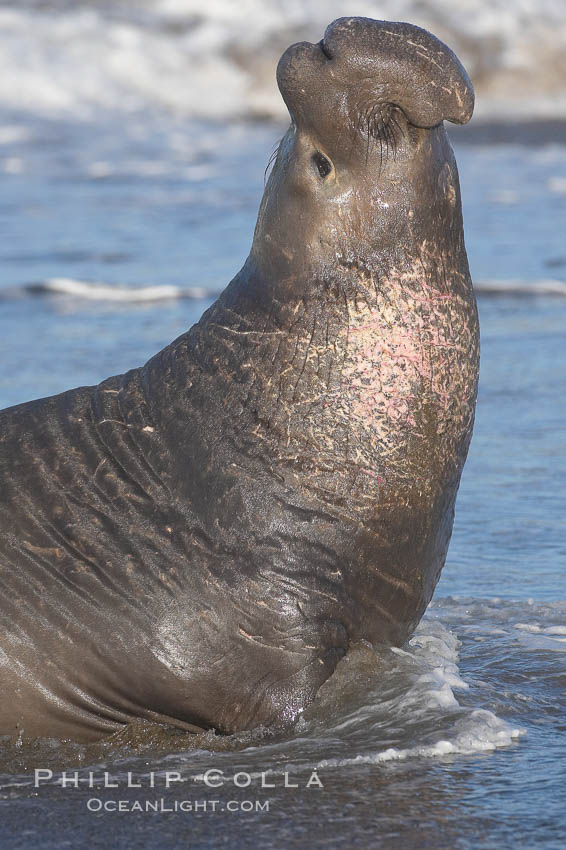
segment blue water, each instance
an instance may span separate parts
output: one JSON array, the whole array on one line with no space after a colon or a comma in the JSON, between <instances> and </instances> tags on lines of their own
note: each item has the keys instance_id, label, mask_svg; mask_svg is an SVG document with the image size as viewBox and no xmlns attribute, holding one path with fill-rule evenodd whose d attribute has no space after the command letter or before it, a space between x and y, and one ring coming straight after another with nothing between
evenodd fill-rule
<instances>
[{"instance_id":1,"label":"blue water","mask_svg":"<svg viewBox=\"0 0 566 850\"><path fill-rule=\"evenodd\" d=\"M481 297L482 363L476 429L458 500L455 529L447 563L432 604L414 639L401 652L368 653L340 671L334 685L284 741L242 736L223 743L210 736L196 742L175 734L156 736L148 730L92 749L44 742L33 749L4 745L0 752L0 807L3 847L248 847L563 848L566 829L563 791L566 779L566 556L564 502L566 487L566 298L528 295ZM59 277L117 285L172 284L220 289L240 267L249 249L266 163L282 129L273 125L191 123L155 113L130 118L108 115L94 123L55 121L14 112L5 123L21 130L18 139L2 144L0 219L0 304L0 407L98 380L140 364L197 320L211 300L172 300L143 305L24 293L23 285ZM457 145L471 268L476 280L518 280L525 288L544 278L566 281L566 146L469 146ZM220 808L187 812L90 812L87 801L160 799L217 802ZM208 788L199 777L212 766L230 777L239 770L252 776L250 788ZM59 771L79 767L82 780L93 770L97 787L61 788ZM269 803L269 811L227 811L230 800ZM168 790L162 784L165 770L179 770L185 781ZM53 781L34 788L33 769L52 768ZM119 790L100 787L104 769L119 783ZM324 788L304 787L315 767ZM266 771L275 788L259 788L257 776ZM128 770L144 788L125 788ZM283 787L286 768L299 789ZM157 776L158 791L147 787L152 770Z\"/></svg>"}]
</instances>

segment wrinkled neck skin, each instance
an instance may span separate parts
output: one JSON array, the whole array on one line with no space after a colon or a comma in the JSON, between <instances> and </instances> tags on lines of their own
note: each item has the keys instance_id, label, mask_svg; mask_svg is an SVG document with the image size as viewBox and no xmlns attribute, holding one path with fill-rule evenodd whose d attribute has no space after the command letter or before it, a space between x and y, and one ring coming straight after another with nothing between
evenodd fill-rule
<instances>
[{"instance_id":1,"label":"wrinkled neck skin","mask_svg":"<svg viewBox=\"0 0 566 850\"><path fill-rule=\"evenodd\" d=\"M457 172L452 151L442 124L430 130L411 128L412 140L375 166L370 178L354 174L327 194L315 195L301 183L304 161L312 155L313 143L293 125L285 135L261 205L252 250L244 267L194 330L198 353L209 347L217 351L215 380L224 400L228 428L233 429L233 410L243 405L247 413L237 421L251 430L241 433L243 452L252 434L269 451L270 461L280 474L302 475L302 485L368 519L376 508L376 490L392 487L396 500L416 488L426 497L457 485L471 430L476 391L477 351L477 318L464 244Z\"/></svg>"}]
</instances>

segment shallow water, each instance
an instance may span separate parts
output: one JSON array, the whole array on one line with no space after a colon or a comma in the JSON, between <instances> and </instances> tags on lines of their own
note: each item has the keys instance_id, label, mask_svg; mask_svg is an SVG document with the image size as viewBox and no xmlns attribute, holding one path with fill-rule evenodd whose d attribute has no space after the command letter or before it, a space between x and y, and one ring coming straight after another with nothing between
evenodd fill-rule
<instances>
[{"instance_id":1,"label":"shallow water","mask_svg":"<svg viewBox=\"0 0 566 850\"><path fill-rule=\"evenodd\" d=\"M482 364L476 429L458 500L456 522L447 564L432 604L412 640L402 650L358 648L289 736L277 740L262 732L228 739L207 735L196 738L142 725L92 748L56 743L0 747L0 806L3 847L322 846L423 848L563 847L566 824L563 803L566 763L566 551L563 501L566 488L566 297L531 294L542 281L566 284L566 144L468 146L457 143L470 264L477 283L509 285L517 294L481 296ZM0 168L2 172L0 271L0 407L101 379L140 364L196 321L211 298L171 298L143 303L40 293L25 287L58 278L117 287L162 285L218 291L241 266L250 245L266 162L283 129L274 125L197 123L148 106L146 112L114 110L109 103L92 118L80 120L11 108L0 126ZM153 805L163 798L165 811L94 812L87 809L121 800ZM224 772L225 784L209 788L202 779L208 768ZM61 786L61 770L79 770L79 788ZM52 779L34 788L34 767L54 772ZM175 802L191 801L194 811L169 811ZM165 771L179 772L183 780L166 787ZM231 779L239 770L250 786L238 788ZM119 788L103 788L105 770ZM142 788L127 788L127 773Z\"/></svg>"}]
</instances>

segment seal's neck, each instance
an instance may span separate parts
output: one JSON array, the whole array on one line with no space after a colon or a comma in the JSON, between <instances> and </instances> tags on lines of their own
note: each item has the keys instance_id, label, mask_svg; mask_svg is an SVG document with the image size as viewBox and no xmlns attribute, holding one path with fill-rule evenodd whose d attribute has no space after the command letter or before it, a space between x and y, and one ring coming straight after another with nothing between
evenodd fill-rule
<instances>
[{"instance_id":1,"label":"seal's neck","mask_svg":"<svg viewBox=\"0 0 566 850\"><path fill-rule=\"evenodd\" d=\"M279 466L304 470L324 482L327 490L354 486L363 492L379 481L423 482L435 453L439 480L454 466L454 455L459 455L470 428L476 392L477 341L476 312L466 263L456 252L434 254L426 242L417 256L377 273L356 259L338 264L326 276L310 282L308 294L289 298L298 281L290 278L285 288L258 268L252 257L232 283L189 335L192 354L211 385L210 395L219 399L234 440L243 446L255 440Z\"/></svg>"},{"instance_id":2,"label":"seal's neck","mask_svg":"<svg viewBox=\"0 0 566 850\"><path fill-rule=\"evenodd\" d=\"M394 483L398 494L403 487L416 487L424 499L431 480L429 469L435 467L434 487L443 487L468 438L475 400L478 340L476 311L465 250L455 164L446 150L425 201L413 192L383 211L373 204L375 215L357 220L356 206L343 206L339 227L323 230L333 236L332 245L314 237L306 222L297 254L285 238L286 223L264 199L252 250L246 264L198 324L157 358L152 374L153 398L168 395L162 407L168 411L185 401L190 427L201 408L214 420L218 438L231 444L240 458L252 455L279 472L292 470L329 492L358 492L360 499L384 481ZM282 227L279 242L273 229L278 221ZM176 443L187 441L175 431Z\"/></svg>"}]
</instances>

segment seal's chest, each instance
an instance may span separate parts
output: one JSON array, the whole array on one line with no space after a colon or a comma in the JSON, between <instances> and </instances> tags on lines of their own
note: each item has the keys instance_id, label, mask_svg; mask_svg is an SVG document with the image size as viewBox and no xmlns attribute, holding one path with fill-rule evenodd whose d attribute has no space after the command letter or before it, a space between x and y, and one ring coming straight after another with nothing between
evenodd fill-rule
<instances>
[{"instance_id":1,"label":"seal's chest","mask_svg":"<svg viewBox=\"0 0 566 850\"><path fill-rule=\"evenodd\" d=\"M424 275L410 272L381 281L368 298L358 299L350 307L347 322L334 342L341 361L340 376L325 398L329 429L335 433L347 429L350 455L362 466L373 467L377 458L389 458L389 465L406 461L408 453L430 456L431 440L443 451L453 452L471 427L476 391L477 369L477 321L473 297L461 286L454 290L445 291Z\"/></svg>"},{"instance_id":2,"label":"seal's chest","mask_svg":"<svg viewBox=\"0 0 566 850\"><path fill-rule=\"evenodd\" d=\"M339 286L315 312L304 309L303 301L297 308L291 331L239 335L240 344L247 346L244 361L247 384L241 378L238 385L246 386L245 408L253 413L253 421L245 433L274 455L274 462L302 470L308 475L324 479L324 487L330 491L342 491L350 479L425 480L433 467L439 471L460 468L473 421L478 363L477 315L469 278L459 271L439 282L419 264L415 268L381 278L377 284L368 276L356 279L357 297L345 300Z\"/></svg>"}]
</instances>

